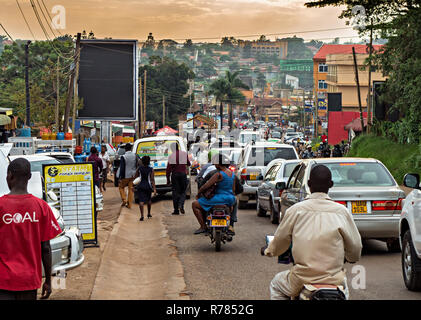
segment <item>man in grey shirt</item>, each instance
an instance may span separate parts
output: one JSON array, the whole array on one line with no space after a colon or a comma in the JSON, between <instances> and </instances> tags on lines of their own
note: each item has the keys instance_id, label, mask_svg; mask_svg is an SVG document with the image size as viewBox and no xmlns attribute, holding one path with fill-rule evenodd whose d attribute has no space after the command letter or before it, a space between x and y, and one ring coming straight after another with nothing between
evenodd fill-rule
<instances>
[{"instance_id":1,"label":"man in grey shirt","mask_svg":"<svg viewBox=\"0 0 421 320\"><path fill-rule=\"evenodd\" d=\"M126 144L125 147L126 153L121 157L120 166L117 173L117 177L119 178L119 190L122 201L122 206L126 205L125 206L130 209L133 201L133 183L137 168L138 164L138 158L136 154L131 151L133 147L129 144ZM125 188L128 187L128 199L126 202L126 193Z\"/></svg>"}]
</instances>

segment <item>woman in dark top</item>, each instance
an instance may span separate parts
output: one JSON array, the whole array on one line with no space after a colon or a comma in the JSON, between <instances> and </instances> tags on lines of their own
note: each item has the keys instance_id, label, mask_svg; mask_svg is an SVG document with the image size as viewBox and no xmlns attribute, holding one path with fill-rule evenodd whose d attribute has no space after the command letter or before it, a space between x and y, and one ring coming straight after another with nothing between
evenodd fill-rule
<instances>
[{"instance_id":1,"label":"woman in dark top","mask_svg":"<svg viewBox=\"0 0 421 320\"><path fill-rule=\"evenodd\" d=\"M140 183L136 185L136 190L138 197L139 201L139 205L141 216L140 221L144 221L144 204L147 203L148 209L148 218L151 218L151 207L152 203L151 199L152 191L154 192L154 195L156 195L156 190L154 176L154 170L150 166L150 156L143 156L141 159L141 164L137 170L135 178L140 177L141 179Z\"/></svg>"}]
</instances>

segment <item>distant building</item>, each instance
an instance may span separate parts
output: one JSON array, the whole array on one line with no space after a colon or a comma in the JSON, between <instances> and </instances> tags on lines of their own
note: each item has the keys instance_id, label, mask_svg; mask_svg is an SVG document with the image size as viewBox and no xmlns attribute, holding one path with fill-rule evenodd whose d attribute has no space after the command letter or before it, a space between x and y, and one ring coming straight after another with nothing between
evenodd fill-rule
<instances>
[{"instance_id":1,"label":"distant building","mask_svg":"<svg viewBox=\"0 0 421 320\"><path fill-rule=\"evenodd\" d=\"M245 50L249 49L251 55L261 54L270 55L277 55L281 59L286 59L288 52L288 42L284 40L277 39L276 41L269 41L271 40L263 41L258 40L252 41L248 41L240 40L238 44L241 49Z\"/></svg>"},{"instance_id":2,"label":"distant building","mask_svg":"<svg viewBox=\"0 0 421 320\"><path fill-rule=\"evenodd\" d=\"M287 74L285 78L285 84L289 85L290 86L294 89L298 89L299 87L299 78L297 77L292 76Z\"/></svg>"},{"instance_id":3,"label":"distant building","mask_svg":"<svg viewBox=\"0 0 421 320\"><path fill-rule=\"evenodd\" d=\"M364 111L367 107L368 91L368 68L366 65L366 61L368 57L368 50L366 45L355 45L351 45L347 52L339 53L331 53L326 55L326 63L328 67L328 73L326 79L328 93L342 93L342 111L359 111L358 94L357 85L355 79L355 70L352 49L353 46L355 47L357 64L359 73L360 90L362 107ZM386 79L380 70L372 70L371 76L372 86L374 81L385 81ZM374 46L375 51L380 50L382 46Z\"/></svg>"},{"instance_id":4,"label":"distant building","mask_svg":"<svg viewBox=\"0 0 421 320\"><path fill-rule=\"evenodd\" d=\"M313 61L310 59L292 59L288 60L280 60L280 72L295 77L299 78L299 87L308 89L313 87Z\"/></svg>"}]
</instances>

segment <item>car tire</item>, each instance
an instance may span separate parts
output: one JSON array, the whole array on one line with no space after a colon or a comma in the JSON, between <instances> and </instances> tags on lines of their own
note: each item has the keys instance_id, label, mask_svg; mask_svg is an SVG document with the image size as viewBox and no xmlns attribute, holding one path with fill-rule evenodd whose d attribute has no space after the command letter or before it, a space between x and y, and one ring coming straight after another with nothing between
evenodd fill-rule
<instances>
[{"instance_id":1,"label":"car tire","mask_svg":"<svg viewBox=\"0 0 421 320\"><path fill-rule=\"evenodd\" d=\"M247 205L248 201L243 201L239 200L238 203L238 208L241 209L247 209Z\"/></svg>"},{"instance_id":2,"label":"car tire","mask_svg":"<svg viewBox=\"0 0 421 320\"><path fill-rule=\"evenodd\" d=\"M402 241L402 256L401 260L402 264L402 272L404 280L405 285L409 291L421 291L421 259L418 258L414 249L410 232L410 230L407 230L404 235Z\"/></svg>"},{"instance_id":3,"label":"car tire","mask_svg":"<svg viewBox=\"0 0 421 320\"><path fill-rule=\"evenodd\" d=\"M279 224L279 213L277 213L274 209L273 203L271 198L270 200L270 219L272 224Z\"/></svg>"},{"instance_id":4,"label":"car tire","mask_svg":"<svg viewBox=\"0 0 421 320\"><path fill-rule=\"evenodd\" d=\"M257 194L256 196L256 204L257 216L260 217L266 217L266 210L265 210L261 208L259 198Z\"/></svg>"},{"instance_id":5,"label":"car tire","mask_svg":"<svg viewBox=\"0 0 421 320\"><path fill-rule=\"evenodd\" d=\"M400 243L399 244L399 239L395 239L387 241L387 247L389 252L392 253L396 253L401 252Z\"/></svg>"}]
</instances>

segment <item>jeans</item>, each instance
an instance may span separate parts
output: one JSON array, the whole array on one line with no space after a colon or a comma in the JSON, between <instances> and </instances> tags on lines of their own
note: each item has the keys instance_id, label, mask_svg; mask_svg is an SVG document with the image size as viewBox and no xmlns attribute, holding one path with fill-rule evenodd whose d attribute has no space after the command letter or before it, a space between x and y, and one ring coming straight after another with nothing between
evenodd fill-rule
<instances>
[{"instance_id":1,"label":"jeans","mask_svg":"<svg viewBox=\"0 0 421 320\"><path fill-rule=\"evenodd\" d=\"M178 172L174 172L176 173L172 173L171 178L172 189L172 193L174 212L178 213L180 208L184 208L184 204L186 196L187 184L188 184L187 177L186 173Z\"/></svg>"}]
</instances>

